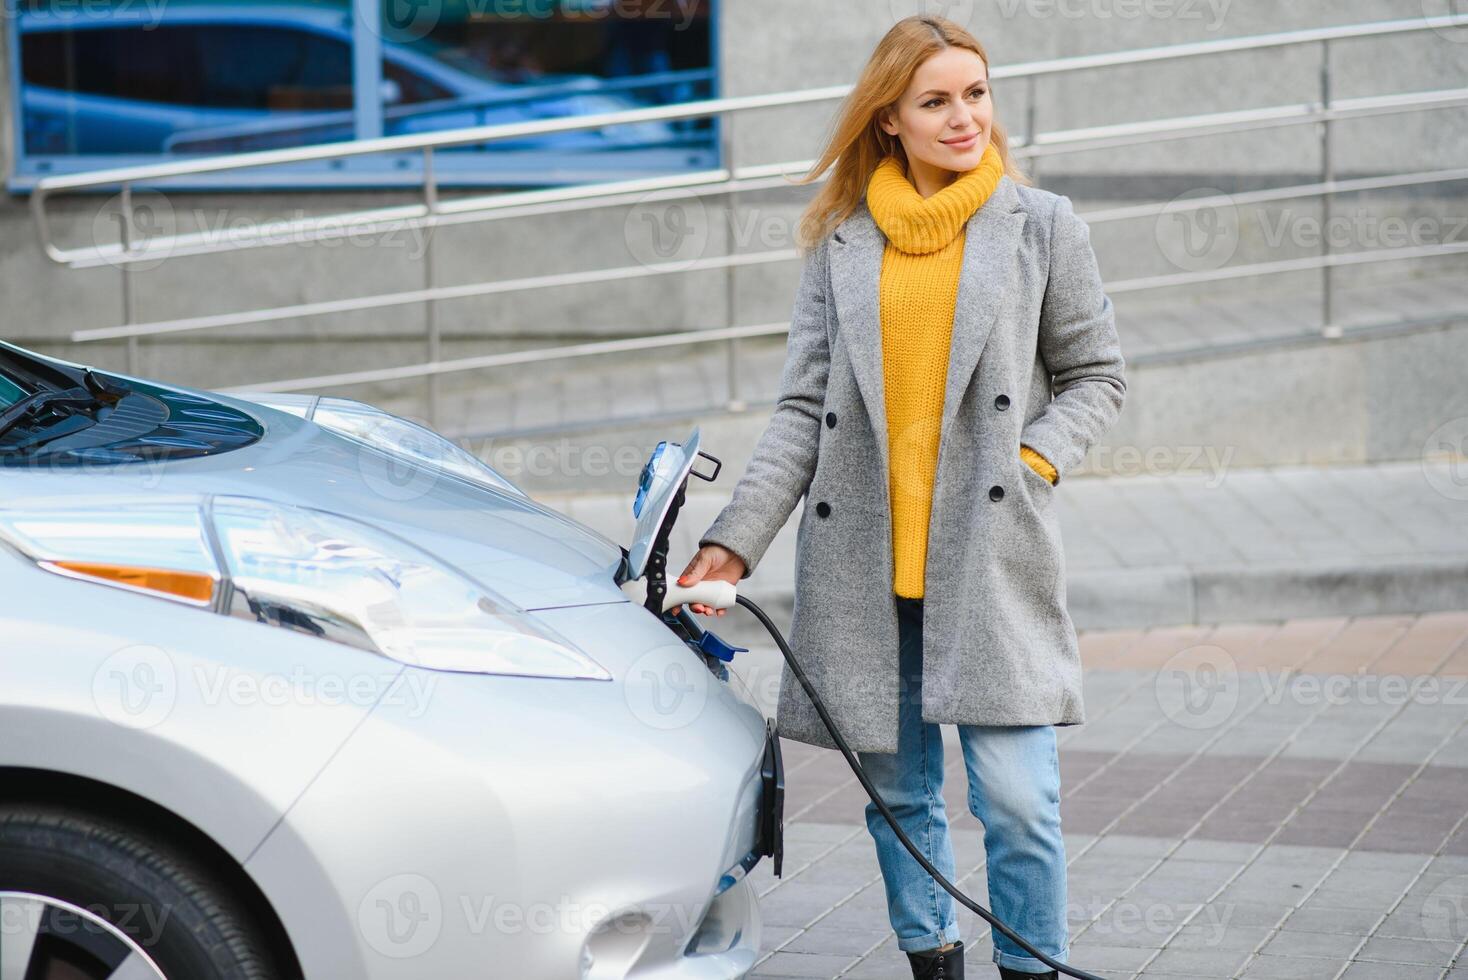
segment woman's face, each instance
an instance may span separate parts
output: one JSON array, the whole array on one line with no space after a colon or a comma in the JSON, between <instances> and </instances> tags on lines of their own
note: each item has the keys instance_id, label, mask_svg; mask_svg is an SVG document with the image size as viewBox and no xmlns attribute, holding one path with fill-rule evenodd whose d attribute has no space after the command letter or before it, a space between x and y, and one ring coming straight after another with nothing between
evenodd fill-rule
<instances>
[{"instance_id":1,"label":"woman's face","mask_svg":"<svg viewBox=\"0 0 1468 980\"><path fill-rule=\"evenodd\" d=\"M881 115L882 129L900 139L912 170L967 172L978 166L989 143L993 114L987 69L982 58L967 48L951 47L938 52L918 67L908 88L894 106Z\"/></svg>"}]
</instances>

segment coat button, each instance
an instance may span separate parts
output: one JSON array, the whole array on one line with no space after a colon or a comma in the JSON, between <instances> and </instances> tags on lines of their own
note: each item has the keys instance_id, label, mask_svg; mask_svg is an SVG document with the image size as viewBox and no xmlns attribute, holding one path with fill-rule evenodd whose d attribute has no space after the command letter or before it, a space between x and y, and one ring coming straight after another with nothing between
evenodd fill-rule
<instances>
[{"instance_id":1,"label":"coat button","mask_svg":"<svg viewBox=\"0 0 1468 980\"><path fill-rule=\"evenodd\" d=\"M831 511L830 505L825 501L819 501L815 508L818 515L822 518L828 517Z\"/></svg>"},{"instance_id":2,"label":"coat button","mask_svg":"<svg viewBox=\"0 0 1468 980\"><path fill-rule=\"evenodd\" d=\"M995 400L995 409L1002 411L1007 410L1010 404L1010 400L1008 396L1000 393Z\"/></svg>"},{"instance_id":3,"label":"coat button","mask_svg":"<svg viewBox=\"0 0 1468 980\"><path fill-rule=\"evenodd\" d=\"M825 417L825 421L828 427L834 428L837 422L837 415L833 412L828 412Z\"/></svg>"},{"instance_id":4,"label":"coat button","mask_svg":"<svg viewBox=\"0 0 1468 980\"><path fill-rule=\"evenodd\" d=\"M990 487L989 496L992 502L1001 500L1004 495L1004 491L1002 486L997 485Z\"/></svg>"}]
</instances>

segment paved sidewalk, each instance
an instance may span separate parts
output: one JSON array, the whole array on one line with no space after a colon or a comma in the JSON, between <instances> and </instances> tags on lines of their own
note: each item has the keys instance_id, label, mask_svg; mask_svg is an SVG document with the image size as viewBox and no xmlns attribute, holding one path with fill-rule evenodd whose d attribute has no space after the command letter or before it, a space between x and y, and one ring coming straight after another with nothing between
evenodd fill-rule
<instances>
[{"instance_id":1,"label":"paved sidewalk","mask_svg":"<svg viewBox=\"0 0 1468 980\"><path fill-rule=\"evenodd\" d=\"M1083 632L1088 723L1062 732L1063 818L1070 870L1071 962L1109 978L1229 977L1364 980L1468 980L1468 611L1431 614L1309 618L1196 627ZM787 790L784 876L775 880L766 860L751 873L764 911L763 958L750 977L897 978L911 975L888 924L883 886L864 819L866 797L839 753L786 740ZM947 799L961 888L987 905L981 824L966 810L966 780L953 726L945 726ZM778 652L760 647L735 660L739 677L768 710L778 690ZM987 928L960 906L969 977L995 976Z\"/></svg>"},{"instance_id":2,"label":"paved sidewalk","mask_svg":"<svg viewBox=\"0 0 1468 980\"><path fill-rule=\"evenodd\" d=\"M1054 502L1064 541L1069 609L1078 628L1166 625L1262 618L1413 612L1468 608L1468 462L1424 461L1349 466L1230 468L1228 459L1199 453L1193 460L1178 456L1171 464L1182 471L1163 475L1073 476L1058 487ZM791 609L795 533L802 504L798 506L743 589L773 614ZM538 495L539 499L625 545L632 537L631 493ZM736 473L720 479L718 491L691 491L675 530L670 564L678 571L696 549L696 541L730 497ZM1111 472L1131 473L1140 461L1109 460Z\"/></svg>"}]
</instances>

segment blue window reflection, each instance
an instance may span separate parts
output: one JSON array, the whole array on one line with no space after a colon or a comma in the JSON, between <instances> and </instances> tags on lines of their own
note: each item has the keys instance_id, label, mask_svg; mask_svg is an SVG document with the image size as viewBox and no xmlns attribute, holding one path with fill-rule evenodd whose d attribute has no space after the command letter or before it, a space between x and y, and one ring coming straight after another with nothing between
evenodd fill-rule
<instances>
[{"instance_id":1,"label":"blue window reflection","mask_svg":"<svg viewBox=\"0 0 1468 980\"><path fill-rule=\"evenodd\" d=\"M345 3L116 0L108 7L65 0L26 0L18 11L20 173L38 173L90 169L182 155L234 153L348 140L362 134L354 107L363 96L353 72L353 50L367 31ZM381 48L381 78L367 97L380 105L383 136L624 110L714 96L710 2L622 4L595 17L560 0L535 5L495 4L493 0L449 0L397 9L403 0L384 0L383 19L364 40ZM575 173L580 157L596 161L603 180L717 166L717 130L710 119L636 124L518 139L445 152L444 183L555 183L557 172ZM355 164L355 184L362 186L362 167L402 173L403 162L384 159Z\"/></svg>"}]
</instances>

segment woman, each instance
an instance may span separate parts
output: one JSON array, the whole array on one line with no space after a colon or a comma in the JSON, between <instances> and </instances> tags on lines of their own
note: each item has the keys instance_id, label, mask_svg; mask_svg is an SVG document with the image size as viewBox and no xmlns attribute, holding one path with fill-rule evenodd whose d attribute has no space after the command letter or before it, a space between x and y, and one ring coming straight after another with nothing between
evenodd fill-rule
<instances>
[{"instance_id":1,"label":"woman","mask_svg":"<svg viewBox=\"0 0 1468 980\"><path fill-rule=\"evenodd\" d=\"M1051 504L1057 485L1119 416L1126 386L1111 302L1103 290L1087 227L1067 198L1032 187L1010 158L989 90L987 55L970 33L944 18L902 19L879 43L840 113L833 136L804 183L835 165L831 178L801 218L804 260L777 406L730 501L705 534L679 582L747 579L802 495L791 643L832 717L909 837L951 881L955 869L943 799L941 722L956 724L967 768L969 809L984 823L990 903L996 914L1050 956L1067 956L1065 854L1061 835L1055 726L1083 722L1078 644L1066 607L1060 533ZM963 952L952 897L923 872L870 803L865 815L884 879L891 923L916 977L963 977ZM782 736L822 746L836 747L786 664L776 716ZM994 958L1003 977L1056 976L1006 937L995 936Z\"/></svg>"}]
</instances>

